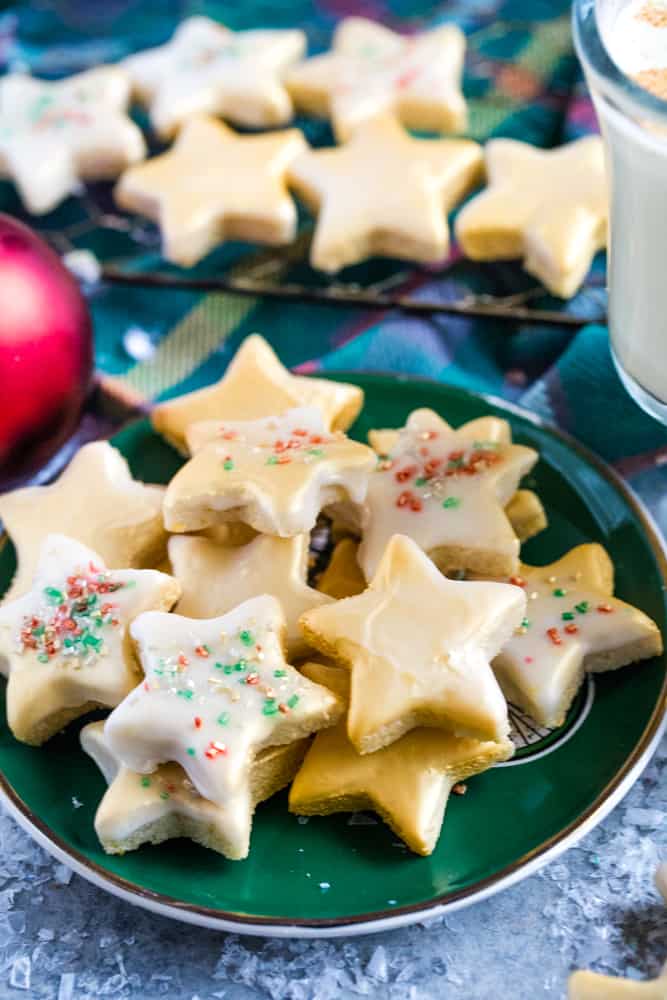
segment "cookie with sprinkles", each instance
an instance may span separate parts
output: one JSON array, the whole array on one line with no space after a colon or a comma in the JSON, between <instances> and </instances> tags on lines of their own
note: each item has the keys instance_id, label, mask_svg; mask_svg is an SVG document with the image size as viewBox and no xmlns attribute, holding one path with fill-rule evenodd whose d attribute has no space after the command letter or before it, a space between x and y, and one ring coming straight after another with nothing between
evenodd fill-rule
<instances>
[{"instance_id":1,"label":"cookie with sprinkles","mask_svg":"<svg viewBox=\"0 0 667 1000\"><path fill-rule=\"evenodd\" d=\"M291 743L337 721L342 708L334 695L300 675L283 656L284 617L277 599L266 595L245 601L229 613L214 619L193 619L174 614L148 613L135 620L132 630L146 678L107 718L104 734L111 751L128 769L150 775L160 763L179 763L202 796L221 806L248 784L252 759L263 748Z\"/></svg>"},{"instance_id":2,"label":"cookie with sprinkles","mask_svg":"<svg viewBox=\"0 0 667 1000\"><path fill-rule=\"evenodd\" d=\"M489 662L525 616L525 595L518 588L507 585L463 582L446 579L412 539L397 534L390 541L375 575L363 593L306 612L299 622L309 645L351 672L350 704L347 725L348 738L359 754L370 754L390 744L420 725L484 741L505 742L509 733L508 709Z\"/></svg>"},{"instance_id":3,"label":"cookie with sprinkles","mask_svg":"<svg viewBox=\"0 0 667 1000\"><path fill-rule=\"evenodd\" d=\"M643 612L613 596L614 566L602 545L592 543L577 546L555 563L541 567L520 565L518 573L504 580L523 590L527 598L526 617L493 661L493 666L506 697L534 718L539 725L549 727L561 725L586 673L598 673L612 670L661 654L663 647L662 637L655 623Z\"/></svg>"},{"instance_id":4,"label":"cookie with sprinkles","mask_svg":"<svg viewBox=\"0 0 667 1000\"><path fill-rule=\"evenodd\" d=\"M130 95L130 83L127 73L118 66L104 66L54 82L39 80L22 73L11 73L0 80L0 175L13 180L27 210L34 214L43 214L53 209L83 181L115 178L128 166L145 158L145 145L141 131L125 113Z\"/></svg>"},{"instance_id":5,"label":"cookie with sprinkles","mask_svg":"<svg viewBox=\"0 0 667 1000\"><path fill-rule=\"evenodd\" d=\"M251 420L274 415L299 406L316 406L322 413L327 429L345 430L354 422L363 405L363 391L356 385L291 374L282 364L268 342L256 333L245 338L223 376L217 383L159 404L153 409L151 417L153 425L178 450L187 454L185 435L188 426L198 421L211 420Z\"/></svg>"},{"instance_id":6,"label":"cookie with sprinkles","mask_svg":"<svg viewBox=\"0 0 667 1000\"><path fill-rule=\"evenodd\" d=\"M83 727L80 736L82 748L97 764L109 786L98 807L95 818L95 830L105 851L111 854L122 854L148 843L157 844L173 838L186 837L233 860L240 860L248 855L253 814L256 804L270 797L290 782L302 762L309 740L298 740L288 745L267 748L258 754L251 768L249 783L223 807L204 799L178 764L162 764L151 775L142 775L124 768L110 750L104 738L104 722L95 722Z\"/></svg>"},{"instance_id":7,"label":"cookie with sprinkles","mask_svg":"<svg viewBox=\"0 0 667 1000\"><path fill-rule=\"evenodd\" d=\"M6 698L8 724L17 740L34 745L42 744L71 721L95 707L115 707L136 686L140 673L128 638L129 626L136 616L153 609L168 611L180 596L180 586L171 576L152 570L108 570L98 554L68 536L52 534L44 541L31 591L23 596L0 607L0 668L8 677Z\"/></svg>"},{"instance_id":8,"label":"cookie with sprinkles","mask_svg":"<svg viewBox=\"0 0 667 1000\"><path fill-rule=\"evenodd\" d=\"M359 507L365 499L369 477L377 461L371 449L346 437L342 432L328 431L320 411L313 406L287 410L283 415L252 421L206 421L192 425L187 430L187 441L193 456L176 474L167 488L163 510L166 529L179 533L196 531L229 521L240 521L263 533L287 537L310 531L315 524L318 514L329 504L345 502Z\"/></svg>"},{"instance_id":9,"label":"cookie with sprinkles","mask_svg":"<svg viewBox=\"0 0 667 1000\"><path fill-rule=\"evenodd\" d=\"M345 719L333 727L317 734L290 789L289 810L300 815L324 815L368 809L377 812L396 834L417 854L430 855L439 839L448 799L455 785L511 756L514 749L510 741L495 742L455 736L430 728L417 728L390 745L371 754L359 755L347 737ZM349 674L341 668L306 662L300 670L309 678L328 687L347 701L349 694Z\"/></svg>"},{"instance_id":10,"label":"cookie with sprinkles","mask_svg":"<svg viewBox=\"0 0 667 1000\"><path fill-rule=\"evenodd\" d=\"M371 432L370 439L376 449L383 445L388 449L379 456L376 469L370 480L362 521L363 535L358 559L367 579L372 578L391 535L400 533L413 538L443 571L463 570L493 575L513 574L518 568L519 540L504 509L516 492L521 477L531 470L539 457L533 449L513 444L509 424L504 420L493 417L479 418L454 429L432 410L422 409L412 412L401 431Z\"/></svg>"},{"instance_id":11,"label":"cookie with sprinkles","mask_svg":"<svg viewBox=\"0 0 667 1000\"><path fill-rule=\"evenodd\" d=\"M364 17L347 17L340 22L335 32L331 51L311 58L291 69L286 76L286 85L297 107L305 112L330 117L338 139L345 139L356 126L381 113L393 113L409 128L422 131L459 132L465 128L467 114L461 84L466 43L464 33L454 24L445 24L427 32L404 36Z\"/></svg>"}]
</instances>

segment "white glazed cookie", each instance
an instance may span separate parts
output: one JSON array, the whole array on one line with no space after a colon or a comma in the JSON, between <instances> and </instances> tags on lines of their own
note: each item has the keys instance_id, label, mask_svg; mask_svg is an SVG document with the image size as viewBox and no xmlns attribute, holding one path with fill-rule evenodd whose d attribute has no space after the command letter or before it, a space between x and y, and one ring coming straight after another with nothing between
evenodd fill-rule
<instances>
[{"instance_id":1,"label":"white glazed cookie","mask_svg":"<svg viewBox=\"0 0 667 1000\"><path fill-rule=\"evenodd\" d=\"M565 299L574 295L584 280L595 252L607 244L607 192L602 141L599 136L590 136L547 151L512 139L493 139L485 147L488 188L469 202L461 211L456 222L456 236L464 254L475 260L522 258L525 269L540 280L550 292Z\"/></svg>"},{"instance_id":2,"label":"white glazed cookie","mask_svg":"<svg viewBox=\"0 0 667 1000\"><path fill-rule=\"evenodd\" d=\"M363 404L363 392L359 387L346 383L291 374L282 364L269 344L257 333L244 340L230 363L224 376L217 383L157 405L152 412L152 426L179 450L186 453L185 433L189 424L205 420L251 420L283 413L298 406L316 406L322 413L327 429L345 430L354 422Z\"/></svg>"},{"instance_id":3,"label":"white glazed cookie","mask_svg":"<svg viewBox=\"0 0 667 1000\"><path fill-rule=\"evenodd\" d=\"M371 449L346 437L342 432L327 432L320 412L312 406L287 411L281 416L252 421L206 421L191 425L187 433L188 445L194 456L175 474L167 489L163 510L166 529L178 533L197 531L225 521L242 521L260 532L287 537L310 531L322 509L331 503L344 501L359 507L365 499L369 476L377 461Z\"/></svg>"},{"instance_id":4,"label":"white glazed cookie","mask_svg":"<svg viewBox=\"0 0 667 1000\"><path fill-rule=\"evenodd\" d=\"M134 618L149 609L170 609L179 597L180 587L174 578L152 570L108 570L97 553L64 535L48 535L42 546L32 589L25 595L0 607L0 668L7 676L7 721L16 739L39 746L72 720L95 707L114 707L135 687L139 674L127 633Z\"/></svg>"},{"instance_id":5,"label":"white glazed cookie","mask_svg":"<svg viewBox=\"0 0 667 1000\"><path fill-rule=\"evenodd\" d=\"M126 459L107 442L93 442L82 447L56 482L47 486L25 487L0 496L0 517L16 549L18 568L5 600L11 600L29 589L35 572L40 549L47 535L54 533L64 534L94 549L109 568L139 568L160 563L166 553L166 535L162 517L163 487L146 485L133 479Z\"/></svg>"},{"instance_id":6,"label":"white glazed cookie","mask_svg":"<svg viewBox=\"0 0 667 1000\"><path fill-rule=\"evenodd\" d=\"M125 113L130 94L130 83L126 73L119 67L105 66L55 82L39 80L24 74L12 73L0 79L0 175L13 180L26 207L32 214L42 214L51 210L76 189L80 181L115 178L128 166L142 159L145 154L145 144L140 130Z\"/></svg>"},{"instance_id":7,"label":"white glazed cookie","mask_svg":"<svg viewBox=\"0 0 667 1000\"><path fill-rule=\"evenodd\" d=\"M123 209L147 216L160 225L163 256L169 261L186 267L194 264L216 246L228 240L241 240L276 245L290 243L296 234L297 218L296 208L287 190L285 179L288 165L307 148L302 133L296 129L260 135L239 135L221 122L209 117L197 116L186 123L170 150L124 172L114 191L115 200Z\"/></svg>"},{"instance_id":8,"label":"white glazed cookie","mask_svg":"<svg viewBox=\"0 0 667 1000\"><path fill-rule=\"evenodd\" d=\"M417 854L430 855L437 844L451 790L457 782L463 781L512 755L514 746L508 741L498 743L458 737L425 727L415 729L387 747L365 755L358 754L347 737L346 724L343 719L334 726L317 734L291 787L289 799L290 811L302 815L329 815L333 813L371 809L378 813L396 834ZM341 668L310 662L301 667L302 672L312 680L329 688L347 702L349 698L349 673Z\"/></svg>"},{"instance_id":9,"label":"white glazed cookie","mask_svg":"<svg viewBox=\"0 0 667 1000\"><path fill-rule=\"evenodd\" d=\"M312 266L331 273L375 254L425 262L442 260L450 247L447 214L477 182L482 172L482 152L478 143L463 139L420 139L412 137L393 117L386 115L362 123L343 146L305 152L293 161L288 170L289 183L317 217L310 258Z\"/></svg>"},{"instance_id":10,"label":"white glazed cookie","mask_svg":"<svg viewBox=\"0 0 667 1000\"><path fill-rule=\"evenodd\" d=\"M483 417L453 429L432 410L422 409L412 412L404 428L399 431L371 432L370 441L377 450L385 450L370 481L362 524L363 536L358 558L367 580L373 576L390 537L399 532L415 540L443 571L460 570L478 571L489 575L512 574L518 567L519 542L504 509L515 493L520 479L534 466L538 456L534 450L512 444L510 427L506 421L492 417Z\"/></svg>"},{"instance_id":11,"label":"white glazed cookie","mask_svg":"<svg viewBox=\"0 0 667 1000\"><path fill-rule=\"evenodd\" d=\"M246 601L220 618L195 620L172 614L148 613L135 620L131 630L138 647L146 679L107 718L104 734L112 753L130 770L149 775L160 763L179 762L202 796L222 806L249 783L252 758L265 747L290 743L336 722L342 709L334 695L305 679L285 661L282 649L285 622L277 599L266 595Z\"/></svg>"},{"instance_id":12,"label":"white glazed cookie","mask_svg":"<svg viewBox=\"0 0 667 1000\"><path fill-rule=\"evenodd\" d=\"M484 741L505 742L509 731L507 707L489 662L523 619L526 599L521 589L507 585L453 581L446 578L410 538L396 534L389 542L377 572L364 593L311 610L301 617L301 626L309 644L351 671L351 687L347 734L358 753L371 753L388 745L418 726L427 726Z\"/></svg>"},{"instance_id":13,"label":"white glazed cookie","mask_svg":"<svg viewBox=\"0 0 667 1000\"><path fill-rule=\"evenodd\" d=\"M172 536L169 542L169 556L174 573L182 587L182 596L175 610L179 614L192 618L210 618L224 614L244 600L264 594L274 595L279 600L286 620L288 656L295 657L307 651L298 626L299 616L307 610L328 602L326 595L306 585L310 535L302 534L289 538L279 538L268 535L259 535L245 545L231 547L200 536Z\"/></svg>"},{"instance_id":14,"label":"white glazed cookie","mask_svg":"<svg viewBox=\"0 0 667 1000\"><path fill-rule=\"evenodd\" d=\"M253 812L258 803L268 798L291 781L302 760L308 745L308 740L300 740L288 745L268 748L257 755L251 767L249 786L230 798L223 808L201 797L179 764L161 764L151 775L142 775L124 768L110 750L104 738L104 722L94 722L84 727L80 734L82 749L97 763L109 786L98 807L95 818L95 830L106 853L123 854L146 843L157 844L176 837L186 837L222 854L230 860L240 860L248 855Z\"/></svg>"},{"instance_id":15,"label":"white glazed cookie","mask_svg":"<svg viewBox=\"0 0 667 1000\"><path fill-rule=\"evenodd\" d=\"M613 565L604 548L597 544L584 544L573 549L558 561L543 567L520 565L518 573L507 581L521 587L527 596L526 617L495 659L493 666L506 697L529 714L540 726L555 727L562 723L587 671L595 673L617 669L631 663L660 654L664 645L656 624L641 611L613 597Z\"/></svg>"},{"instance_id":16,"label":"white glazed cookie","mask_svg":"<svg viewBox=\"0 0 667 1000\"><path fill-rule=\"evenodd\" d=\"M331 51L311 58L290 70L286 78L287 87L297 107L313 114L331 117L338 139L346 139L357 125L380 113L394 112L407 127L418 130L452 132L464 130L466 123L466 105L461 89L461 81L465 51L465 37L456 25L442 25L430 31L410 36L400 35L377 23L361 17L348 17L341 21L335 32Z\"/></svg>"},{"instance_id":17,"label":"white glazed cookie","mask_svg":"<svg viewBox=\"0 0 667 1000\"><path fill-rule=\"evenodd\" d=\"M207 17L191 17L181 23L168 44L128 57L122 64L132 80L137 94L149 107L151 123L161 137L170 138L192 114L205 113L218 115L242 126L260 128L280 126L290 120L292 113L291 101L280 79L286 70L301 57L305 49L305 34L298 30L255 30L234 32Z\"/></svg>"}]
</instances>

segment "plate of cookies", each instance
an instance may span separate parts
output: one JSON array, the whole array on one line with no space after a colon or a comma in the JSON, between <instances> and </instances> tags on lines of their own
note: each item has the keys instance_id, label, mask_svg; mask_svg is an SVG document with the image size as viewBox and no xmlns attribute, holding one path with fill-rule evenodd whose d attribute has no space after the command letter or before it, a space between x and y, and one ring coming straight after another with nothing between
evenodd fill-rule
<instances>
[{"instance_id":1,"label":"plate of cookies","mask_svg":"<svg viewBox=\"0 0 667 1000\"><path fill-rule=\"evenodd\" d=\"M0 669L6 678L0 734L0 792L9 810L36 840L82 876L137 905L190 922L257 935L331 936L387 929L465 906L525 877L579 839L620 800L648 761L663 729L667 683L662 639L667 623L665 556L648 516L618 476L578 443L507 403L426 379L365 373L313 378L289 373L260 335L246 338L219 383L156 405L149 418L129 425L112 439L83 446L54 483L1 495L0 513L6 532L0 555Z\"/></svg>"}]
</instances>

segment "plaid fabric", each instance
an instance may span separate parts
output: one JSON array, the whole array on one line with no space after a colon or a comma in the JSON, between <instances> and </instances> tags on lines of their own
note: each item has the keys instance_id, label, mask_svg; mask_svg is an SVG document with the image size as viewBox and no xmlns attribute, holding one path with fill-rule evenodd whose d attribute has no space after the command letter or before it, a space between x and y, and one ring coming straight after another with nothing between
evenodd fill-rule
<instances>
[{"instance_id":1,"label":"plaid fabric","mask_svg":"<svg viewBox=\"0 0 667 1000\"><path fill-rule=\"evenodd\" d=\"M273 343L285 363L305 370L372 369L414 373L501 396L520 403L572 432L613 464L629 479L667 531L667 433L633 404L620 385L612 364L606 329L591 325L578 331L440 316L430 319L298 303L289 305L222 294L203 296L181 291L101 286L91 292L99 370L120 380L127 390L146 398L171 396L219 378L244 334L258 329ZM597 128L572 49L568 3L561 0L454 0L441 4L407 0L320 0L316 5L300 0L267 5L260 0L143 3L139 0L108 0L102 5L79 0L60 0L59 4L15 5L0 16L0 62L5 68L28 67L37 74L56 78L166 40L180 18L201 12L236 28L303 26L308 34L311 53L326 48L338 18L359 12L402 31L416 31L450 19L459 23L469 37L465 87L470 117L469 135L481 141L498 134L549 147ZM350 279L365 285L400 278L415 295L444 300L472 292L509 295L532 284L517 265L479 266L463 261L455 250L444 266L415 272L378 261L350 270ZM132 268L162 267L149 229L127 234L105 226L100 214L112 208L108 190L100 184L38 223L61 240L64 232L76 246L90 246L100 258L130 257ZM601 254L584 289L570 304L544 300L547 305L593 316L604 307L604 261ZM196 271L207 275L243 263L247 249L230 247L213 254ZM126 349L126 331L133 326L148 332L155 349L150 358L137 362ZM327 123L298 120L315 146L332 142ZM0 208L21 216L22 210L10 185L0 185ZM304 265L296 265L300 282L321 281Z\"/></svg>"}]
</instances>

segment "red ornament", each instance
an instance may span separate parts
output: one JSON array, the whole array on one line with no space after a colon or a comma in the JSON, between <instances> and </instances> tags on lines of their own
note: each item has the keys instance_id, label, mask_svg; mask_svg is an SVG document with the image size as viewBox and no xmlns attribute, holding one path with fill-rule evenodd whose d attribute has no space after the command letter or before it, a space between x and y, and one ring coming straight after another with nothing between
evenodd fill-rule
<instances>
[{"instance_id":1,"label":"red ornament","mask_svg":"<svg viewBox=\"0 0 667 1000\"><path fill-rule=\"evenodd\" d=\"M92 326L88 309L76 281L53 250L28 227L7 215L0 214L0 383L2 394L0 413L0 483L6 486L41 467L77 426L91 379L93 360Z\"/></svg>"}]
</instances>

